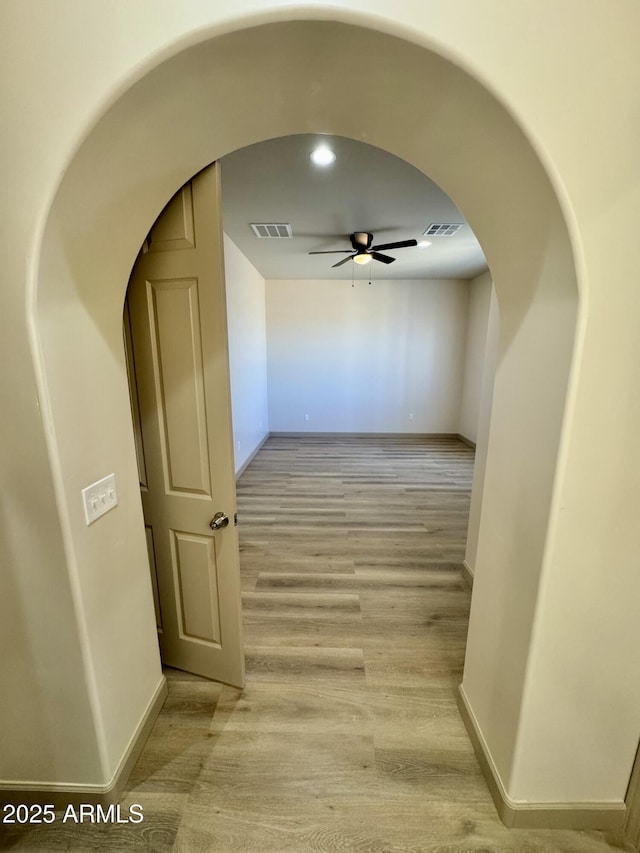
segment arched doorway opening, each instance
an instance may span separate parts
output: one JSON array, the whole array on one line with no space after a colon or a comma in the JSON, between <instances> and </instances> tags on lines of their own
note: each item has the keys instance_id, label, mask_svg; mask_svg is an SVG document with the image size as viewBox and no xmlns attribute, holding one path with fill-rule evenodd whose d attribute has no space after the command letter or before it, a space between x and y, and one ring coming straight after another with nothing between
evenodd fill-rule
<instances>
[{"instance_id":1,"label":"arched doorway opening","mask_svg":"<svg viewBox=\"0 0 640 853\"><path fill-rule=\"evenodd\" d=\"M491 281L482 252L462 215L436 186L416 169L372 146L333 136L321 137L338 152L336 168L318 173L308 159L318 137L301 135L274 139L241 150L206 168L175 195L152 228L138 257L127 293L125 328L138 463L161 650L166 665L229 681L180 657L177 647L168 652L172 619L163 627L161 612L189 622L190 601L172 581L173 574L186 577L187 590L210 576L210 583L195 599L214 602L230 573L190 563L186 553L174 565L175 541L164 533L160 515L152 525L153 506L197 496L192 535L210 534L200 515L204 498L200 476L227 440L226 431L213 438L211 417L202 417L193 388L200 387L203 401L214 388L221 401L209 400L205 407L210 414L224 405L227 377L201 382L226 356L194 358L193 352L207 352L208 332L227 316L233 434L237 477L267 438L298 439L302 410L312 410L311 438L327 443L327 455L342 459L349 482L348 448L353 440L356 455L368 449L373 484L381 455L394 459L393 441L413 451L412 476L435 495L422 516L412 486L384 491L384 479L373 486L370 500L355 492L332 499L347 509L350 535L366 534L355 555L358 565L380 561L387 547L392 565L404 568L398 552L415 538L406 555L408 577L422 561L427 571L461 567L465 552L467 505L473 465L466 443L475 447L479 410L484 408L482 430L487 430L489 400L494 373L492 364L481 383L487 334L493 343L497 330L489 328ZM331 255L306 252L329 234L338 214L347 232L366 222L371 231L391 223L375 241L391 240L386 250L410 249L394 263L355 277L358 264L346 268ZM339 511L317 531L318 542L306 545L300 563L322 573L320 557L330 541L331 559L357 564L339 551L346 523ZM256 241L245 234L255 208L274 210L278 222L288 213L295 226L295 240ZM425 216L430 222L459 221L460 237L411 247L405 238L421 235ZM288 504L280 513L274 499L268 513L279 518L268 539L303 519L307 537L314 528L309 512ZM206 252L210 245L221 258L224 243L227 311L211 311L209 291L217 288L216 259ZM261 559L295 562L294 531ZM428 478L434 466L453 479L442 492ZM214 464L205 493L224 480L225 465ZM217 199L207 173L222 172L224 191ZM330 518L332 500L312 478ZM371 500L379 505L366 521L361 507ZM253 519L241 506L241 533ZM394 247L392 232L401 230L405 241ZM180 305L196 319L180 322ZM455 512L450 505L458 483L461 488ZM216 210L221 213L226 233L222 242ZM462 625L462 669L467 612ZM183 280L178 270L201 278ZM179 494L167 484L180 481ZM449 515L437 521L438 508ZM328 459L328 477L336 474Z\"/></svg>"},{"instance_id":2,"label":"arched doorway opening","mask_svg":"<svg viewBox=\"0 0 640 853\"><path fill-rule=\"evenodd\" d=\"M565 219L553 187L531 144L505 109L477 80L438 54L371 30L332 22L277 23L225 35L185 50L150 71L118 99L87 137L63 177L44 230L34 314L42 392L47 403L62 519L86 628L87 660L98 687L101 733L108 767L118 762L158 676L149 584L143 572L145 553L121 334L122 305L129 272L147 229L172 193L206 164L235 149L270 137L306 132L329 132L370 142L411 163L434 179L464 212L485 250L500 304L501 333L478 545L477 577L465 673L466 691L502 778L510 779L551 500L578 306L575 266ZM74 509L77 492L105 466L117 473L121 505L127 508L106 540L98 525L88 533ZM137 613L143 606L149 614L143 630ZM127 676L122 679L117 661L127 661ZM365 92L354 109L353 91ZM425 93L424 81L439 81Z\"/></svg>"}]
</instances>

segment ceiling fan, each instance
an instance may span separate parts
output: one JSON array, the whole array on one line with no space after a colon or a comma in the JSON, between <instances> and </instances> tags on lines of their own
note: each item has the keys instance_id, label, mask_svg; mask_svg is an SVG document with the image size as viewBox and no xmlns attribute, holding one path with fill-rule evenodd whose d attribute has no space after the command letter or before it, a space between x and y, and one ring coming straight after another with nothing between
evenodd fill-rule
<instances>
[{"instance_id":1,"label":"ceiling fan","mask_svg":"<svg viewBox=\"0 0 640 853\"><path fill-rule=\"evenodd\" d=\"M317 251L308 252L312 254L348 253L347 257L334 264L332 268L339 267L351 259L360 264L365 264L370 262L372 258L386 264L392 263L396 258L380 253L380 250L389 250L417 246L417 240L413 239L373 245L373 234L366 232L353 232L349 237L352 249Z\"/></svg>"}]
</instances>

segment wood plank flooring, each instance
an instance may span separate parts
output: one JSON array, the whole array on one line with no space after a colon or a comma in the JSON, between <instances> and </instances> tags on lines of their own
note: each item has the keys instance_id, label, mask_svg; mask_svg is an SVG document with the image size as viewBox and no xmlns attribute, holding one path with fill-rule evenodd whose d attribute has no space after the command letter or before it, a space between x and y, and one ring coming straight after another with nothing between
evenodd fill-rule
<instances>
[{"instance_id":1,"label":"wood plank flooring","mask_svg":"<svg viewBox=\"0 0 640 853\"><path fill-rule=\"evenodd\" d=\"M138 827L40 827L10 838L12 849L62 850L295 853L591 853L625 849L617 839L597 833L508 830L499 821L457 709L455 693L462 676L470 594L461 574L473 465L473 452L458 440L407 438L306 438L271 437L237 483L247 670L247 686L242 692L168 669L169 697L130 780L123 804L142 803L146 820Z\"/></svg>"}]
</instances>

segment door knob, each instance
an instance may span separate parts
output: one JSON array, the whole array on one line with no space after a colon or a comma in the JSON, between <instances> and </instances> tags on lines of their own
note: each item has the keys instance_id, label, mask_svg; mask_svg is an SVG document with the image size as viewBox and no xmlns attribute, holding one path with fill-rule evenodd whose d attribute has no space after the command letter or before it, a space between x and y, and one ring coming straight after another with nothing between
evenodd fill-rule
<instances>
[{"instance_id":1,"label":"door knob","mask_svg":"<svg viewBox=\"0 0 640 853\"><path fill-rule=\"evenodd\" d=\"M229 524L229 519L227 515L223 512L217 512L214 516L210 523L211 529L215 531L221 529L225 527Z\"/></svg>"}]
</instances>

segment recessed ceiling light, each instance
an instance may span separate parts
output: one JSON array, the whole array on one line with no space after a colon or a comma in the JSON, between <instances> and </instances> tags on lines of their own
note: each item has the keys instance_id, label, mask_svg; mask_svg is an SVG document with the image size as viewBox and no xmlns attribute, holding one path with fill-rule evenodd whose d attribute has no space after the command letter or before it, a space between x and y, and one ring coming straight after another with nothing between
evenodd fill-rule
<instances>
[{"instance_id":1,"label":"recessed ceiling light","mask_svg":"<svg viewBox=\"0 0 640 853\"><path fill-rule=\"evenodd\" d=\"M310 157L313 163L319 166L325 167L333 164L336 159L335 153L325 144L321 144L311 153Z\"/></svg>"},{"instance_id":2,"label":"recessed ceiling light","mask_svg":"<svg viewBox=\"0 0 640 853\"><path fill-rule=\"evenodd\" d=\"M417 245L421 248L425 248L430 246L433 244L429 241L425 240L420 240Z\"/></svg>"}]
</instances>

